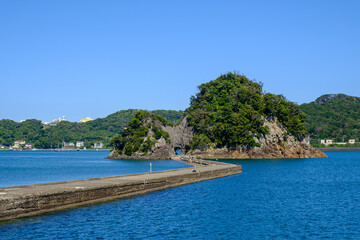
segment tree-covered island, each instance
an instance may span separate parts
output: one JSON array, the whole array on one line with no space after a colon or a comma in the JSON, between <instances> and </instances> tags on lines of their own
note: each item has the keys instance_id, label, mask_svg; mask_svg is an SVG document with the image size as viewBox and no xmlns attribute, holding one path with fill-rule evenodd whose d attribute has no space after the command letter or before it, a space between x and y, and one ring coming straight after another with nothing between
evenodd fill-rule
<instances>
[{"instance_id":1,"label":"tree-covered island","mask_svg":"<svg viewBox=\"0 0 360 240\"><path fill-rule=\"evenodd\" d=\"M129 127L111 141L114 149L109 158L128 158L137 159L141 158L160 159L169 158L178 150L185 154L189 154L204 158L283 158L306 157L327 157L321 152L311 147L307 138L307 132L304 126L304 119L306 115L301 111L298 105L287 100L281 95L276 95L262 92L262 84L248 79L244 76L233 73L227 73L212 81L200 85L198 93L190 98L190 106L184 113L182 121L176 125L167 124L166 120L157 115L143 111L137 112L129 124Z\"/></svg>"}]
</instances>

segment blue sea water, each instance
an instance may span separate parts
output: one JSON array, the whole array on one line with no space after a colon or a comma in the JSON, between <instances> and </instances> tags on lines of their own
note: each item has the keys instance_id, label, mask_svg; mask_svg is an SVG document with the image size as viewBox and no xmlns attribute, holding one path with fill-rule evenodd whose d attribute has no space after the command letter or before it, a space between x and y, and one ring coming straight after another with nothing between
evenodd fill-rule
<instances>
[{"instance_id":1,"label":"blue sea water","mask_svg":"<svg viewBox=\"0 0 360 240\"><path fill-rule=\"evenodd\" d=\"M150 161L146 160L139 160L135 161L127 160L117 160L105 159L110 152L108 151L19 151L0 151L0 187L32 184L59 181L73 180L89 178L128 174L144 172L148 172L150 167ZM189 167L181 162L162 160L152 160L152 171L158 171Z\"/></svg>"},{"instance_id":2,"label":"blue sea water","mask_svg":"<svg viewBox=\"0 0 360 240\"><path fill-rule=\"evenodd\" d=\"M243 174L201 182L92 206L12 221L0 225L0 239L360 239L360 152L327 152L329 158L325 159L246 160L224 160L228 162L243 164Z\"/></svg>"}]
</instances>

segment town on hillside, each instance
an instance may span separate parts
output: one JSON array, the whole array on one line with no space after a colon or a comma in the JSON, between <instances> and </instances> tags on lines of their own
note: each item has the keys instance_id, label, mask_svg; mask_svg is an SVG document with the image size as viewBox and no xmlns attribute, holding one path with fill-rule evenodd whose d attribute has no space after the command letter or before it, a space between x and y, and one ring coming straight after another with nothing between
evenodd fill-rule
<instances>
[{"instance_id":1,"label":"town on hillside","mask_svg":"<svg viewBox=\"0 0 360 240\"><path fill-rule=\"evenodd\" d=\"M32 143L27 143L26 141L22 140L17 140L11 146L7 146L2 144L0 144L0 149L19 150L36 150L38 149L34 148ZM72 142L66 143L68 142L64 142L63 141L62 146L55 147L54 150L87 150L83 141L77 141L76 143ZM105 147L104 143L100 142L95 142L91 147L91 149L99 150L100 149L105 149ZM52 148L49 150L54 149Z\"/></svg>"},{"instance_id":2,"label":"town on hillside","mask_svg":"<svg viewBox=\"0 0 360 240\"><path fill-rule=\"evenodd\" d=\"M56 125L62 121L66 121L65 116L64 116L61 118L55 119L50 122L42 122L44 126L58 126ZM87 118L82 118L80 119L80 123L84 123L86 122L93 121L94 119L90 117L85 117ZM23 122L26 120L22 120L19 122Z\"/></svg>"},{"instance_id":3,"label":"town on hillside","mask_svg":"<svg viewBox=\"0 0 360 240\"><path fill-rule=\"evenodd\" d=\"M12 150L36 150L36 148L34 148L32 143L27 142L24 140L15 140L12 145L8 145L0 144L0 149L5 150L7 149ZM57 146L54 150L86 150L85 144L84 141L71 142L67 142L63 141L61 146ZM66 120L64 115L62 118L55 119L50 122L43 122L41 123L45 126L56 126L61 122ZM102 142L95 142L91 147L91 149L104 149L105 147L104 143ZM91 117L81 118L80 123L83 123L88 122L93 120ZM21 120L20 123L25 122L25 120Z\"/></svg>"}]
</instances>

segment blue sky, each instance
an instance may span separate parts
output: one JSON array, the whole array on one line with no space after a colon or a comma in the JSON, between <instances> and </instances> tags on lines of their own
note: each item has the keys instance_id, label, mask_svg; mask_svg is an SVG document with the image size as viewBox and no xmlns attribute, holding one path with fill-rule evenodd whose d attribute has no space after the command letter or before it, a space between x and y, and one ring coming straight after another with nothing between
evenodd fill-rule
<instances>
[{"instance_id":1,"label":"blue sky","mask_svg":"<svg viewBox=\"0 0 360 240\"><path fill-rule=\"evenodd\" d=\"M252 79L263 82L265 91L286 96L289 100L299 103L309 102L326 93L343 93L360 97L360 1L275 1L142 1L40 0L0 0L0 102L1 106L0 119L20 120L30 118L48 121L64 115L71 121L78 121L83 117L103 117L120 110L132 108L149 110L158 109L185 110L189 105L189 98L196 93L198 85L217 78L222 73L237 71Z\"/></svg>"}]
</instances>

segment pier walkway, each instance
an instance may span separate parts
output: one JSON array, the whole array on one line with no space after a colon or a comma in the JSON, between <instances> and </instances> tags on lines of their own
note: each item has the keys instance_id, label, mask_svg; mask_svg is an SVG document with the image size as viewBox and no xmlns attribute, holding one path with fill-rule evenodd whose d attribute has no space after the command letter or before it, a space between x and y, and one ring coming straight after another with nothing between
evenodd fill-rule
<instances>
[{"instance_id":1,"label":"pier walkway","mask_svg":"<svg viewBox=\"0 0 360 240\"><path fill-rule=\"evenodd\" d=\"M81 206L103 202L145 193L200 181L223 177L235 174L241 173L241 166L211 161L198 160L187 163L196 166L187 168L165 171L115 176L51 183L6 187L0 188L0 221L21 217L37 215L42 213L73 208Z\"/></svg>"}]
</instances>

